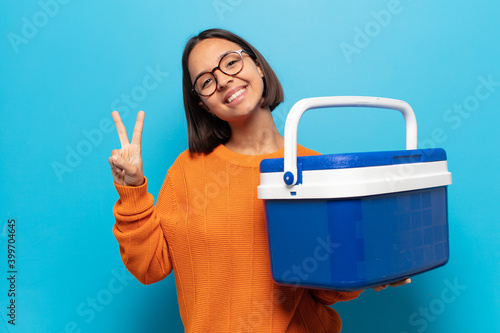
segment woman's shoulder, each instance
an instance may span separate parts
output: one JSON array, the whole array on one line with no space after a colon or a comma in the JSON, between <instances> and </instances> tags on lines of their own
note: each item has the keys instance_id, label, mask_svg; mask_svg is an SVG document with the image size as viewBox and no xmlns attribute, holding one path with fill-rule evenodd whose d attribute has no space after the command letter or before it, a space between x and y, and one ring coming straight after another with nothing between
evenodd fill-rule
<instances>
[{"instance_id":1,"label":"woman's shoulder","mask_svg":"<svg viewBox=\"0 0 500 333\"><path fill-rule=\"evenodd\" d=\"M199 170L199 168L210 162L206 162L213 156L213 152L207 154L207 153L190 152L188 148L178 155L170 168L173 172L175 170L177 171L191 169Z\"/></svg>"},{"instance_id":2,"label":"woman's shoulder","mask_svg":"<svg viewBox=\"0 0 500 333\"><path fill-rule=\"evenodd\" d=\"M194 172L194 170L199 170L200 166L201 154L196 153L192 153L187 149L179 154L171 165L168 169L166 177L168 179L173 179L174 183L178 183L181 181L185 181L186 175Z\"/></svg>"},{"instance_id":3,"label":"woman's shoulder","mask_svg":"<svg viewBox=\"0 0 500 333\"><path fill-rule=\"evenodd\" d=\"M168 172L171 176L184 173L184 171L183 170L192 168L193 166L199 158L199 156L195 156L198 154L189 153L191 152L187 148L186 150L181 152L176 158L170 167L169 166Z\"/></svg>"},{"instance_id":4,"label":"woman's shoulder","mask_svg":"<svg viewBox=\"0 0 500 333\"><path fill-rule=\"evenodd\" d=\"M191 152L187 149L185 150L179 154L174 162L174 164L179 163L194 163L198 161L204 157L202 156L206 156L206 154L202 153Z\"/></svg>"},{"instance_id":5,"label":"woman's shoulder","mask_svg":"<svg viewBox=\"0 0 500 333\"><path fill-rule=\"evenodd\" d=\"M297 156L306 156L317 155L321 155L320 153L311 149L305 147L299 144L297 144Z\"/></svg>"}]
</instances>

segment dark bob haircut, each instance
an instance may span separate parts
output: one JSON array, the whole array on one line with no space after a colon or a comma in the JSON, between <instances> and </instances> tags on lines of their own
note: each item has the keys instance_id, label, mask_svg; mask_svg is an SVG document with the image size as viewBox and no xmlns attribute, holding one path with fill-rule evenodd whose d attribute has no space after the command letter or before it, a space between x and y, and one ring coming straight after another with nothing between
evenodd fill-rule
<instances>
[{"instance_id":1,"label":"dark bob haircut","mask_svg":"<svg viewBox=\"0 0 500 333\"><path fill-rule=\"evenodd\" d=\"M184 104L187 122L189 149L190 153L209 153L219 145L228 142L231 136L231 130L229 124L225 121L213 116L200 106L200 98L197 93L192 90L192 84L188 68L188 59L191 52L198 43L206 39L213 38L218 38L227 40L238 44L255 62L260 67L263 72L264 87L262 107L269 107L272 112L284 99L284 95L282 87L275 73L265 59L255 48L242 38L228 31L220 29L210 29L202 32L197 36L191 38L187 43L184 50L182 58L183 78L183 92Z\"/></svg>"}]
</instances>

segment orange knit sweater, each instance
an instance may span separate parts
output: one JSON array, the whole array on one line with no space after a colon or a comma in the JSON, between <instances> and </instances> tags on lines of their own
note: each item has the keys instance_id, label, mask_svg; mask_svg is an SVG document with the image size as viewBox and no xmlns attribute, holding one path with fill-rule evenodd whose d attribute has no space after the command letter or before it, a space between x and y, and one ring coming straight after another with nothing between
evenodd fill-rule
<instances>
[{"instance_id":1,"label":"orange knit sweater","mask_svg":"<svg viewBox=\"0 0 500 333\"><path fill-rule=\"evenodd\" d=\"M113 229L114 234L119 243L122 259L126 267L141 283L148 284L162 280L174 269L180 313L186 332L340 332L341 322L338 313L327 305L356 298L361 292L338 292L282 286L275 283L271 276L263 201L257 198L257 188L260 179L259 164L262 159L283 157L283 149L271 154L255 156L238 154L221 145L209 154L191 154L187 151L181 153L169 170L155 205L153 196L147 192L147 182L138 188L115 185L120 197L114 208L116 223ZM318 154L299 145L298 156Z\"/></svg>"}]
</instances>

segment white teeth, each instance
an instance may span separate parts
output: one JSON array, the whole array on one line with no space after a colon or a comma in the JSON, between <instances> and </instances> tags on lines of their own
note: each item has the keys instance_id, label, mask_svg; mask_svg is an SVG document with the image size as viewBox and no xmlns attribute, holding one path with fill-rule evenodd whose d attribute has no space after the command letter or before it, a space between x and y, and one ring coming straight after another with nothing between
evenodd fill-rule
<instances>
[{"instance_id":1,"label":"white teeth","mask_svg":"<svg viewBox=\"0 0 500 333\"><path fill-rule=\"evenodd\" d=\"M236 92L227 99L227 103L230 103L231 102L244 92L246 88L242 88L242 89Z\"/></svg>"}]
</instances>

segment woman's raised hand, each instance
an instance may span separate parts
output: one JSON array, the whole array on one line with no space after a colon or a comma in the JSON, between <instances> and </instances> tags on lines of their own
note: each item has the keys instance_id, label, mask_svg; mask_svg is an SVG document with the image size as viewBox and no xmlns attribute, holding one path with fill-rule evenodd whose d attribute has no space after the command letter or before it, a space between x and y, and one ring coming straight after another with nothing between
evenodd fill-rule
<instances>
[{"instance_id":1,"label":"woman's raised hand","mask_svg":"<svg viewBox=\"0 0 500 333\"><path fill-rule=\"evenodd\" d=\"M411 279L409 278L405 278L405 279L388 284L379 286L372 288L372 289L376 291L380 291L387 288L388 286L395 287L396 287L411 283Z\"/></svg>"},{"instance_id":2,"label":"woman's raised hand","mask_svg":"<svg viewBox=\"0 0 500 333\"><path fill-rule=\"evenodd\" d=\"M144 179L141 152L141 141L144 119L145 115L143 111L139 111L133 133L132 140L130 143L128 138L127 133L119 114L117 111L113 111L112 116L115 123L121 144L121 149L116 149L112 151L112 156L108 159L111 166L113 179L118 185L131 186L139 186L144 184Z\"/></svg>"}]
</instances>

